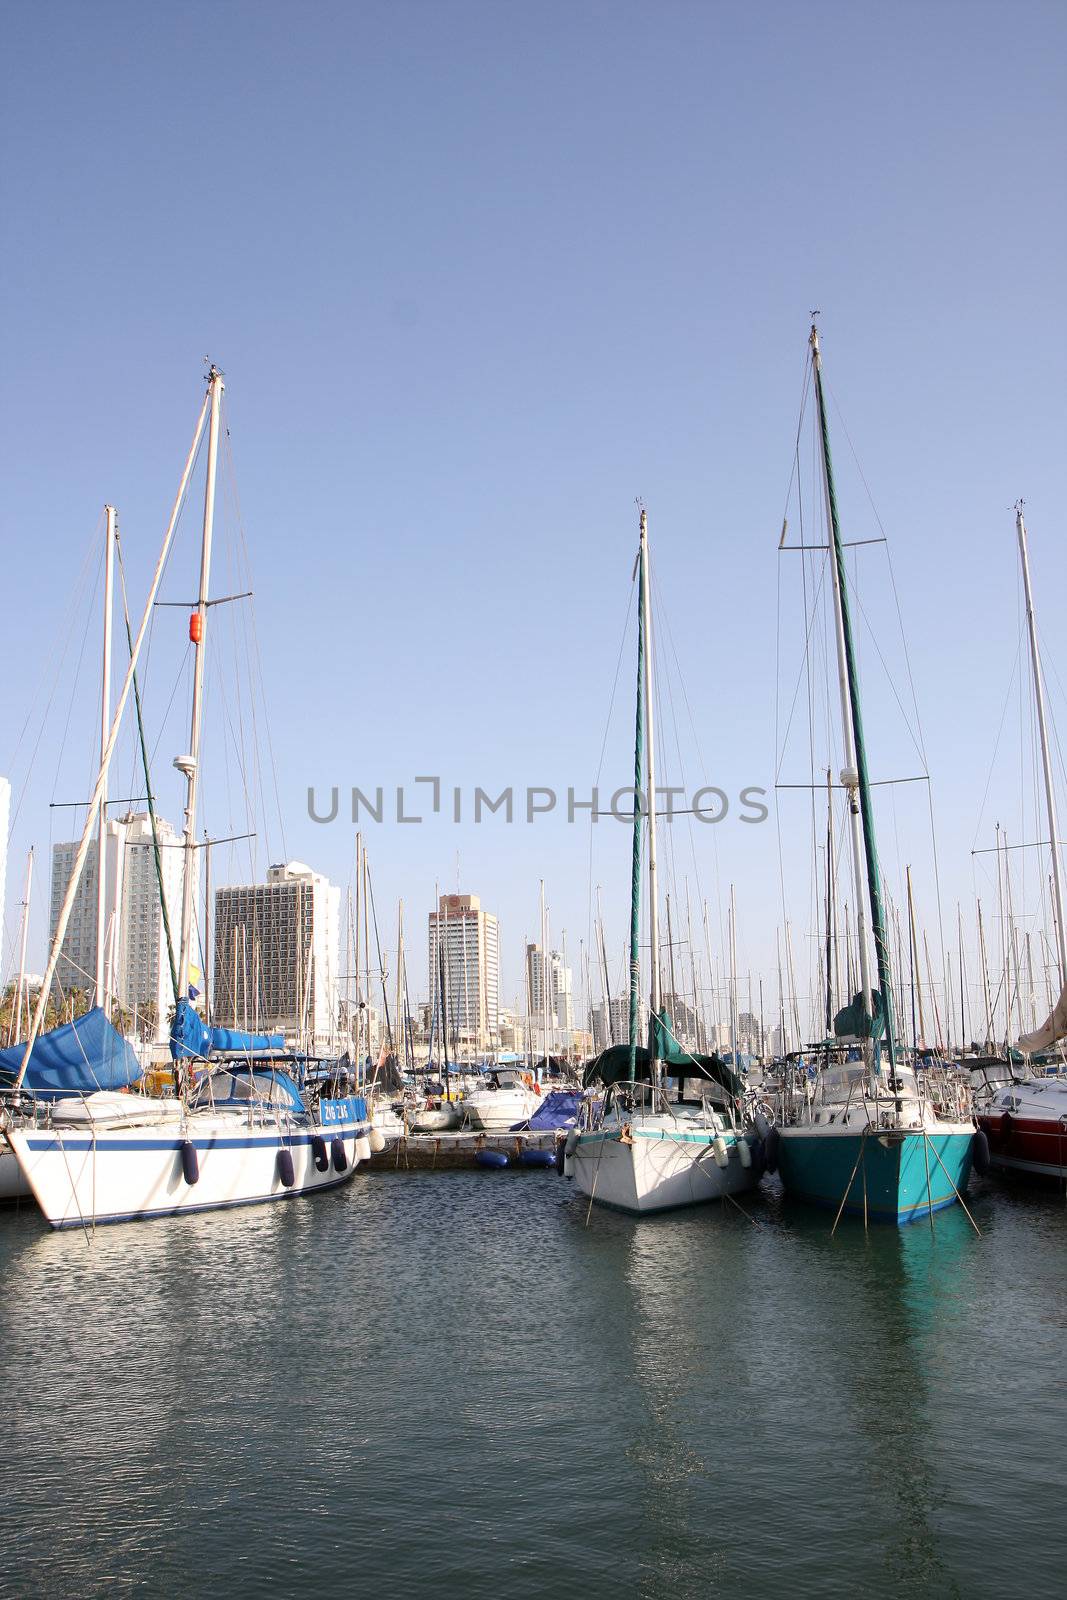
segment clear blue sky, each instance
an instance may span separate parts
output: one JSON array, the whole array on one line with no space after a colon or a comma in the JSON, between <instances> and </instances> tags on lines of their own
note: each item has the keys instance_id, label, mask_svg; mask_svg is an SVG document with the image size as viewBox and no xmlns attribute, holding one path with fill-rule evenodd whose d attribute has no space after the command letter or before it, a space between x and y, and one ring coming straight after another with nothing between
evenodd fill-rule
<instances>
[{"instance_id":1,"label":"clear blue sky","mask_svg":"<svg viewBox=\"0 0 1067 1600\"><path fill-rule=\"evenodd\" d=\"M638 494L649 508L657 570L711 782L773 785L778 538L791 460L810 308L820 307L828 376L889 537L934 779L945 900L972 893L972 845L1019 632L1012 502L1025 495L1049 651L1064 679L1064 201L1067 14L1061 4L185 4L40 4L7 10L3 72L5 693L0 768L21 785L27 747L5 758L49 664L105 499L118 503L134 595L141 595L199 404L203 355L225 367L235 478L256 582L256 615L279 774L285 850L346 881L353 832L307 821L306 785L396 784L426 772L463 785L589 784L596 769L629 592ZM572 952L587 928L588 828L439 824L369 830L379 908L404 895L420 965L435 877L478 892L503 921L506 995L515 993L541 875ZM89 782L96 684L93 634L77 695L65 670L10 846L8 930L25 846L63 835L46 806ZM744 965L769 966L779 902L775 831L729 821L698 841L703 892L737 881ZM594 867L618 919L626 896L626 837L611 824ZM170 757L187 743L182 696L158 750L161 807L179 821ZM217 833L242 816L219 779L221 734L207 749L207 822ZM627 653L607 767L627 779L632 671ZM162 635L145 689L159 731L172 685ZM1019 769L995 772L983 829L1019 803ZM194 592L195 516L167 579L172 598ZM860 481L843 472L849 530L875 532ZM875 553L868 610L896 630ZM874 766L892 770L897 752L872 736ZM284 853L276 822L258 864ZM33 943L43 957L43 896Z\"/></svg>"}]
</instances>

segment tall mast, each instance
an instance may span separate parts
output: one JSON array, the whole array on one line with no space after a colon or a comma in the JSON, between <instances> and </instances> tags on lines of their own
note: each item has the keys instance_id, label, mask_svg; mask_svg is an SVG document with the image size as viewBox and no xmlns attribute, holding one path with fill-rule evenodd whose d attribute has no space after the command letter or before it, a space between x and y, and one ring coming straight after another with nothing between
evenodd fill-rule
<instances>
[{"instance_id":1,"label":"tall mast","mask_svg":"<svg viewBox=\"0 0 1067 1600\"><path fill-rule=\"evenodd\" d=\"M888 943L886 934L859 695L858 674L847 595L847 578L837 510L817 329L813 326L810 335L821 440L824 483L834 558L831 563L836 618L840 685L846 765L841 777L848 794L856 890L857 928L863 1002L868 1016L874 1017L866 935L860 846L862 841L875 946L878 977L884 1012L886 1042L891 1077L895 1077L896 1053L893 994ZM874 1055L872 1050L872 1084Z\"/></svg>"},{"instance_id":2,"label":"tall mast","mask_svg":"<svg viewBox=\"0 0 1067 1600\"><path fill-rule=\"evenodd\" d=\"M28 1069L33 1046L39 1033L85 863L93 830L99 815L99 809L125 706L129 696L140 653L151 617L202 433L209 400L205 396L162 545L114 714L72 869L58 917L21 1064L13 1088L20 1089Z\"/></svg>"},{"instance_id":3,"label":"tall mast","mask_svg":"<svg viewBox=\"0 0 1067 1600\"><path fill-rule=\"evenodd\" d=\"M988 1049L995 1050L995 1028L991 998L987 954L980 898L977 903L977 914L980 954L984 991L986 1018L986 1045Z\"/></svg>"},{"instance_id":4,"label":"tall mast","mask_svg":"<svg viewBox=\"0 0 1067 1600\"><path fill-rule=\"evenodd\" d=\"M1026 532L1021 500L1016 506L1016 522L1023 578L1036 709L1041 750L1052 866L1053 903L1061 988L1067 987L1067 932L1065 928L1059 839L1054 784L1047 729L1043 679L1032 594Z\"/></svg>"},{"instance_id":5,"label":"tall mast","mask_svg":"<svg viewBox=\"0 0 1067 1600\"><path fill-rule=\"evenodd\" d=\"M177 757L176 764L186 777L187 791L185 814L183 889L179 971L179 998L184 999L188 995L192 936L194 873L197 843L195 829L199 782L199 757L201 738L207 614L213 529L221 402L223 385L221 373L212 365L209 372L210 411L199 591L197 609L190 621L190 633L195 650L189 756Z\"/></svg>"},{"instance_id":6,"label":"tall mast","mask_svg":"<svg viewBox=\"0 0 1067 1600\"><path fill-rule=\"evenodd\" d=\"M969 1047L966 1005L966 976L964 939L961 904L957 903L959 983L960 990L961 1050L965 1055Z\"/></svg>"},{"instance_id":7,"label":"tall mast","mask_svg":"<svg viewBox=\"0 0 1067 1600\"><path fill-rule=\"evenodd\" d=\"M105 546L101 708L100 756L102 764L110 730L112 620L114 581L115 527L116 517L115 508L108 504L105 508ZM106 777L101 795L97 842L96 970L94 1003L110 1014L105 953L107 915L105 901L106 879L107 807L107 782ZM116 858L116 876L119 862Z\"/></svg>"},{"instance_id":8,"label":"tall mast","mask_svg":"<svg viewBox=\"0 0 1067 1600\"><path fill-rule=\"evenodd\" d=\"M641 557L640 567L642 632L643 639L644 709L647 791L650 956L650 1004L653 1017L658 1017L661 1010L657 874L657 838L654 733L652 645L650 606L650 579L646 512L642 509L640 515L640 535ZM658 1036L653 1030L652 1080L656 1099L661 1085L661 1064L656 1056L655 1043Z\"/></svg>"},{"instance_id":9,"label":"tall mast","mask_svg":"<svg viewBox=\"0 0 1067 1600\"><path fill-rule=\"evenodd\" d=\"M14 1006L9 1017L8 1038L7 1042L9 1046L18 1041L21 1033L22 1021L23 991L27 986L27 1002L28 1000L28 987L26 983L26 957L29 911L30 907L33 875L34 851L32 846L28 853L20 930L20 948L18 980Z\"/></svg>"},{"instance_id":10,"label":"tall mast","mask_svg":"<svg viewBox=\"0 0 1067 1600\"><path fill-rule=\"evenodd\" d=\"M607 1044L611 1045L615 1043L610 990L609 971L604 934L600 887L598 884L596 893L597 897L597 920L596 927L603 986L605 1013L605 1031Z\"/></svg>"},{"instance_id":11,"label":"tall mast","mask_svg":"<svg viewBox=\"0 0 1067 1600\"><path fill-rule=\"evenodd\" d=\"M730 885L729 926L730 964L730 1016L732 1063L734 1070L738 1071L738 1053L739 1049L738 1026L736 960L736 917L734 884Z\"/></svg>"},{"instance_id":12,"label":"tall mast","mask_svg":"<svg viewBox=\"0 0 1067 1600\"><path fill-rule=\"evenodd\" d=\"M547 1074L549 1051L549 1043L548 952L547 948L548 932L544 881L542 877L540 884L539 912L540 918L541 966L542 985L541 1012L543 1055L544 1066Z\"/></svg>"}]
</instances>

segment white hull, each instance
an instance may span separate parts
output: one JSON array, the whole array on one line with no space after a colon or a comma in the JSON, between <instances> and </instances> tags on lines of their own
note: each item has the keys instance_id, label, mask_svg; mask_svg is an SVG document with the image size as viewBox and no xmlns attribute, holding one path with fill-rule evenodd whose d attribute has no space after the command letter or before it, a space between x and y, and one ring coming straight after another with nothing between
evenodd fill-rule
<instances>
[{"instance_id":1,"label":"white hull","mask_svg":"<svg viewBox=\"0 0 1067 1600\"><path fill-rule=\"evenodd\" d=\"M565 1162L565 1175L573 1178L578 1188L596 1203L638 1215L708 1202L754 1189L759 1178L755 1167L743 1167L739 1152L740 1136L726 1134L727 1155L725 1167L718 1164L713 1146L714 1132L679 1132L653 1125L645 1129L635 1123L628 1143L621 1138L618 1127L580 1134Z\"/></svg>"},{"instance_id":2,"label":"white hull","mask_svg":"<svg viewBox=\"0 0 1067 1600\"><path fill-rule=\"evenodd\" d=\"M0 1202L30 1197L32 1192L19 1166L17 1158L6 1142L4 1136L0 1134Z\"/></svg>"},{"instance_id":3,"label":"white hull","mask_svg":"<svg viewBox=\"0 0 1067 1600\"><path fill-rule=\"evenodd\" d=\"M456 1110L431 1108L423 1110L415 1114L412 1120L412 1130L418 1133L438 1132L459 1129L461 1118Z\"/></svg>"},{"instance_id":4,"label":"white hull","mask_svg":"<svg viewBox=\"0 0 1067 1600\"><path fill-rule=\"evenodd\" d=\"M507 1132L516 1124L528 1120L540 1106L542 1099L531 1091L483 1090L466 1097L463 1104L468 1123L473 1129L489 1132Z\"/></svg>"},{"instance_id":5,"label":"white hull","mask_svg":"<svg viewBox=\"0 0 1067 1600\"><path fill-rule=\"evenodd\" d=\"M294 1126L287 1120L269 1116L250 1125L245 1113L196 1113L179 1129L114 1127L96 1131L64 1128L10 1129L7 1135L46 1220L56 1228L165 1216L279 1199L332 1187L350 1178L366 1145L369 1123L349 1121L317 1126ZM194 1145L199 1176L195 1184L186 1181L182 1146ZM291 1153L295 1182L286 1188L279 1170L279 1152ZM326 1170L320 1171L315 1162L314 1139L325 1141ZM340 1171L332 1158L335 1140L342 1140L346 1162Z\"/></svg>"}]
</instances>

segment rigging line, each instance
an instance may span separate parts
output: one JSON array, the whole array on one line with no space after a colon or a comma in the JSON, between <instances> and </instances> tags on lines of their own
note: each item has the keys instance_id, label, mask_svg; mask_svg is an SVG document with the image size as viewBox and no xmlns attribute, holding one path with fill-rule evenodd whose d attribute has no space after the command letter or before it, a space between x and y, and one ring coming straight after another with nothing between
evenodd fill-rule
<instances>
[{"instance_id":1,"label":"rigging line","mask_svg":"<svg viewBox=\"0 0 1067 1600\"><path fill-rule=\"evenodd\" d=\"M593 786L595 791L601 777L613 715L622 663L637 591L637 567L635 563L632 573L629 600L621 634L619 648L602 740L601 748ZM589 826L588 873L587 894L587 944L591 946L592 940L593 864L594 850L594 819L590 813Z\"/></svg>"},{"instance_id":2,"label":"rigging line","mask_svg":"<svg viewBox=\"0 0 1067 1600\"><path fill-rule=\"evenodd\" d=\"M882 651L875 631L863 606L854 578L850 585L849 598L855 601L893 694L913 744L925 770L929 773L929 765L920 731L913 730Z\"/></svg>"},{"instance_id":3,"label":"rigging line","mask_svg":"<svg viewBox=\"0 0 1067 1600\"><path fill-rule=\"evenodd\" d=\"M38 725L36 738L30 754L26 774L8 825L13 828L18 818L47 722L53 705L72 636L76 615L95 560L99 562L99 543L105 516L101 512L86 548L77 579L70 593L60 630L64 641L63 648L56 660L45 707ZM42 677L37 682L13 749L7 761L7 770L14 771L24 739L35 713L40 695L46 680ZM100 582L98 568L95 583Z\"/></svg>"},{"instance_id":4,"label":"rigging line","mask_svg":"<svg viewBox=\"0 0 1067 1600\"><path fill-rule=\"evenodd\" d=\"M831 388L827 382L836 417L840 424L873 513L884 542L899 631L904 655L905 665L923 760L927 761L921 719L908 649L890 544L872 493L850 435L844 417Z\"/></svg>"},{"instance_id":5,"label":"rigging line","mask_svg":"<svg viewBox=\"0 0 1067 1600\"><path fill-rule=\"evenodd\" d=\"M171 692L161 725L154 744L150 753L150 761L153 765L156 758L167 727L172 707L179 688L185 679L189 653L189 641L186 646Z\"/></svg>"},{"instance_id":6,"label":"rigging line","mask_svg":"<svg viewBox=\"0 0 1067 1600\"><path fill-rule=\"evenodd\" d=\"M810 616L807 621L804 644L804 651L798 671L791 702L789 716L784 733L777 747L778 766L776 772L776 782L780 776L786 753L786 749L805 672L808 668L808 650L814 647L812 637L818 608L824 589L828 563L824 562L818 590L814 596ZM781 580L781 562L778 563L779 587Z\"/></svg>"},{"instance_id":7,"label":"rigging line","mask_svg":"<svg viewBox=\"0 0 1067 1600\"><path fill-rule=\"evenodd\" d=\"M71 688L63 730L60 742L50 799L54 802L59 782L60 771L67 743L76 692L81 677L82 665L91 621L96 609L96 604L103 564L103 552L101 552L95 581L89 604L86 608L86 615L77 662L71 684ZM88 787L90 793L93 786L91 780Z\"/></svg>"},{"instance_id":8,"label":"rigging line","mask_svg":"<svg viewBox=\"0 0 1067 1600\"><path fill-rule=\"evenodd\" d=\"M669 611L660 598L657 578L653 570L652 577L656 591L659 614L665 628L687 715L702 779L707 786L710 774L698 731L671 626ZM711 842L715 873L716 905L721 927L721 878L719 844L718 835L713 833ZM701 877L695 849L695 836L690 822L691 851L698 890L698 901L703 899ZM680 741L675 717L675 732L679 753L679 765L681 768Z\"/></svg>"},{"instance_id":9,"label":"rigging line","mask_svg":"<svg viewBox=\"0 0 1067 1600\"><path fill-rule=\"evenodd\" d=\"M972 839L972 854L980 832L994 769L1006 718L1006 714L1013 690L1018 669L1022 644L1022 632L1020 628L1015 658L1010 676L998 726L996 739L988 770L974 835Z\"/></svg>"},{"instance_id":10,"label":"rigging line","mask_svg":"<svg viewBox=\"0 0 1067 1600\"><path fill-rule=\"evenodd\" d=\"M148 811L153 843L153 856L174 997L176 1004L179 998L178 970L174 948L161 862L157 822L137 674L134 669L132 679L139 743L143 764ZM133 660L133 638L129 614L124 561L121 542L116 533L115 541L123 614L129 652ZM98 871L102 870L102 864L98 863Z\"/></svg>"},{"instance_id":11,"label":"rigging line","mask_svg":"<svg viewBox=\"0 0 1067 1600\"><path fill-rule=\"evenodd\" d=\"M662 620L675 671L667 679L667 688L679 777L685 782L685 772L678 720L673 691L673 676L677 676L694 741L702 777L707 785L708 774L697 735L693 715L669 618L669 612L662 599L654 572L652 577L659 618ZM669 816L686 815L691 858L698 892L698 901L703 898L700 870L696 852L695 835L692 819L694 808L678 808L671 806ZM677 862L672 828L669 838L673 884L676 890L678 881ZM717 864L717 837L713 835L712 842ZM657 690L660 676L656 676Z\"/></svg>"},{"instance_id":12,"label":"rigging line","mask_svg":"<svg viewBox=\"0 0 1067 1600\"><path fill-rule=\"evenodd\" d=\"M243 517L241 511L229 427L225 429L225 449L228 466L227 479L233 498L241 547L249 582L252 570L248 549ZM274 794L283 853L288 858L283 812L278 783L277 764L274 750L270 718L266 716L266 727ZM261 652L259 642L257 618L254 597L250 602L251 630L260 690L264 697L264 711L266 711Z\"/></svg>"}]
</instances>

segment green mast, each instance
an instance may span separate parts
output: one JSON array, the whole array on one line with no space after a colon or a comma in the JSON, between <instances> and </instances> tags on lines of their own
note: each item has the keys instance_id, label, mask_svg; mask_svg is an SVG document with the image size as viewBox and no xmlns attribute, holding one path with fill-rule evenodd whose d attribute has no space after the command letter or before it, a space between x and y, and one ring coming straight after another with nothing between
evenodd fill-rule
<instances>
[{"instance_id":1,"label":"green mast","mask_svg":"<svg viewBox=\"0 0 1067 1600\"><path fill-rule=\"evenodd\" d=\"M637 1072L636 1056L639 1030L639 994L640 972L639 939L644 763L645 613L642 599L638 607L638 646L633 815L630 940L629 1033L629 1079L636 1082ZM643 597L645 581L646 539L645 514L642 510L637 572L639 596Z\"/></svg>"},{"instance_id":2,"label":"green mast","mask_svg":"<svg viewBox=\"0 0 1067 1600\"><path fill-rule=\"evenodd\" d=\"M845 729L846 759L850 764L842 775L849 797L853 826L854 859L858 870L858 821L862 821L862 840L878 976L891 1078L895 1077L896 1056L892 979L874 827L853 635L848 600L847 578L840 531L821 371L821 360L817 329L813 324L810 337L827 500L832 540L834 592L837 612L842 701ZM857 883L858 930L864 1004L870 1017L874 1015L859 897L860 887Z\"/></svg>"}]
</instances>

